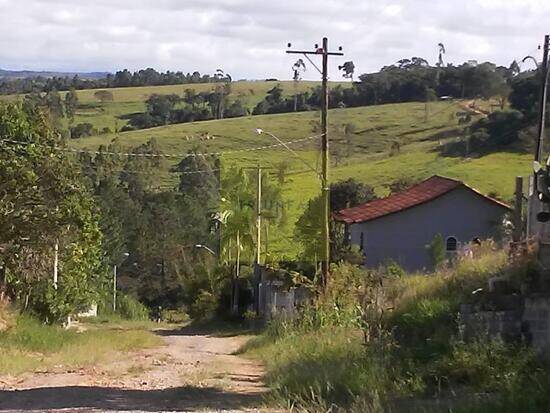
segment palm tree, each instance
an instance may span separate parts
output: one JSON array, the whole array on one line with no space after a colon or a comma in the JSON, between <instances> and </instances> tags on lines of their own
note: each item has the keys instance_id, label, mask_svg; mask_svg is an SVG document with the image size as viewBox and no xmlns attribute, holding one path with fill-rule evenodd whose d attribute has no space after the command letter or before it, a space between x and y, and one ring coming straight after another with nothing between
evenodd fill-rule
<instances>
[{"instance_id":1,"label":"palm tree","mask_svg":"<svg viewBox=\"0 0 550 413\"><path fill-rule=\"evenodd\" d=\"M443 67L444 65L443 59L443 55L446 54L446 50L444 44L442 43L438 43L439 53L437 66L439 67Z\"/></svg>"},{"instance_id":2,"label":"palm tree","mask_svg":"<svg viewBox=\"0 0 550 413\"><path fill-rule=\"evenodd\" d=\"M292 68L293 72L294 88L294 110L296 113L297 109L297 101L298 87L298 83L301 79L301 73L306 71L306 67L304 61L300 58L293 64Z\"/></svg>"},{"instance_id":3,"label":"palm tree","mask_svg":"<svg viewBox=\"0 0 550 413\"><path fill-rule=\"evenodd\" d=\"M353 78L355 67L354 63L352 61L348 61L343 64L344 65L338 66L339 70L343 70L344 72L343 77L345 78L349 78L353 83Z\"/></svg>"}]
</instances>

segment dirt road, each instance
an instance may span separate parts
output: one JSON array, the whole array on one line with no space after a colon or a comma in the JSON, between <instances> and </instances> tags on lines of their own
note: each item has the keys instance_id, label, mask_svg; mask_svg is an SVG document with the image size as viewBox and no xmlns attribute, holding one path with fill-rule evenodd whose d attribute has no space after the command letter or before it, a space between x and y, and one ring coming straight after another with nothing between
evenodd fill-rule
<instances>
[{"instance_id":1,"label":"dirt road","mask_svg":"<svg viewBox=\"0 0 550 413\"><path fill-rule=\"evenodd\" d=\"M233 354L248 338L240 336L217 336L187 329L173 331L163 330L157 332L165 342L166 346L120 355L117 360L104 365L74 371L61 369L42 373L35 373L17 377L0 377L0 412L111 412L116 411L135 412L198 411L232 411L237 412L262 411L262 395L266 392L262 382L263 371L261 365Z\"/></svg>"}]
</instances>

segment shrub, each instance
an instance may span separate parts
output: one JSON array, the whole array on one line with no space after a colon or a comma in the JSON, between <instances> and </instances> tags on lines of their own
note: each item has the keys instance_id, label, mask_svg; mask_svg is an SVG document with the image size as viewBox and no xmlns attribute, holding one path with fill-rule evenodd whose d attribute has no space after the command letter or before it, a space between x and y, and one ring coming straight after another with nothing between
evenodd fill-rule
<instances>
[{"instance_id":1,"label":"shrub","mask_svg":"<svg viewBox=\"0 0 550 413\"><path fill-rule=\"evenodd\" d=\"M118 291L117 300L116 312L113 314L113 304L111 292L109 291L101 298L98 304L98 316L109 316L116 315L127 320L148 320L150 317L150 309L136 299L136 298Z\"/></svg>"},{"instance_id":2,"label":"shrub","mask_svg":"<svg viewBox=\"0 0 550 413\"><path fill-rule=\"evenodd\" d=\"M385 265L384 272L385 276L391 278L400 278L406 275L405 271L398 263L393 260L389 260Z\"/></svg>"},{"instance_id":3,"label":"shrub","mask_svg":"<svg viewBox=\"0 0 550 413\"><path fill-rule=\"evenodd\" d=\"M84 123L80 123L70 129L71 134L70 134L72 139L76 139L93 135L94 131L94 126L90 123L86 122Z\"/></svg>"},{"instance_id":4,"label":"shrub","mask_svg":"<svg viewBox=\"0 0 550 413\"><path fill-rule=\"evenodd\" d=\"M119 294L117 298L117 313L123 318L129 320L145 320L149 319L149 309L133 297L125 294Z\"/></svg>"},{"instance_id":5,"label":"shrub","mask_svg":"<svg viewBox=\"0 0 550 413\"><path fill-rule=\"evenodd\" d=\"M445 260L446 257L445 252L445 244L442 235L439 233L434 236L432 241L429 245L429 249L433 264L435 268L439 267Z\"/></svg>"},{"instance_id":6,"label":"shrub","mask_svg":"<svg viewBox=\"0 0 550 413\"><path fill-rule=\"evenodd\" d=\"M185 323L189 321L189 316L185 311L181 310L163 310L162 313L162 321L169 323L180 324L181 324Z\"/></svg>"},{"instance_id":7,"label":"shrub","mask_svg":"<svg viewBox=\"0 0 550 413\"><path fill-rule=\"evenodd\" d=\"M218 298L213 294L209 292L201 289L195 300L191 306L190 310L190 314L193 319L200 320L205 320L213 318L216 312L218 305Z\"/></svg>"}]
</instances>

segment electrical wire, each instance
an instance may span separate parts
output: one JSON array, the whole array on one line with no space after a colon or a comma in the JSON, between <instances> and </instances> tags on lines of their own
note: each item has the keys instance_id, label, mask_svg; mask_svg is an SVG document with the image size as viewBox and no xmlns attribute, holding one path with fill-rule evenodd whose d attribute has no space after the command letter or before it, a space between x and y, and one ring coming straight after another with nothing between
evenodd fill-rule
<instances>
[{"instance_id":1,"label":"electrical wire","mask_svg":"<svg viewBox=\"0 0 550 413\"><path fill-rule=\"evenodd\" d=\"M37 144L33 142L18 141L4 138L0 139L0 142L19 145L34 145L42 147L46 147L57 151L78 154L86 153L88 154L99 155L120 156L142 158L183 158L196 157L219 156L230 154L251 152L270 149L292 144L303 142L320 138L323 135L315 135L286 142L235 150L217 152L195 153L187 153L167 154L159 153L155 154L149 153L136 153L120 152L78 149L68 148L57 146L53 146Z\"/></svg>"}]
</instances>

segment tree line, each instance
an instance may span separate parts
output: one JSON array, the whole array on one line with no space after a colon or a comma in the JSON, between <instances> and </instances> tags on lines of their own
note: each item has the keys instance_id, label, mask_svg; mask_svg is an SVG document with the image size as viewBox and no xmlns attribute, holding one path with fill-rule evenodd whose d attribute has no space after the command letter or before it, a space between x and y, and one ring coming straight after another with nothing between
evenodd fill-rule
<instances>
[{"instance_id":1,"label":"tree line","mask_svg":"<svg viewBox=\"0 0 550 413\"><path fill-rule=\"evenodd\" d=\"M358 82L354 82L348 87L339 85L329 90L329 108L339 108L365 106L380 104L419 101L424 102L436 100L441 97L453 99L469 99L499 97L502 107L512 89L512 85L519 73L517 65L513 64L509 67L497 66L488 62L480 64L467 63L457 66L452 65L431 67L423 58L414 57L410 59L402 59L394 65L384 67L379 72L361 75ZM140 129L163 124L188 122L221 118L315 110L319 110L322 100L321 89L318 85L305 92L296 93L291 96L285 96L280 85L276 84L254 108L247 108L240 99L230 100L231 82L227 81L211 92L196 93L191 89L187 89L183 96L173 95L152 95L147 102L147 111L131 119L129 129Z\"/></svg>"},{"instance_id":2,"label":"tree line","mask_svg":"<svg viewBox=\"0 0 550 413\"><path fill-rule=\"evenodd\" d=\"M50 323L63 321L67 315L84 310L94 302L105 308L112 306L113 264L119 267L117 290L153 308L174 309L201 317L228 311L235 285L247 286L251 282L255 240L255 177L253 172L235 167L222 176L220 160L214 156L196 156L207 151L198 145L170 169L158 155L160 151L155 139L131 148L122 148L116 140L92 153L70 154L60 150L66 144L47 111L28 102L0 105L0 173L3 178L0 183L0 266L1 270L0 287L20 308ZM268 228L284 224L285 215L279 183L264 173L262 214L267 238ZM55 249L58 251L58 282L53 279ZM117 156L112 153L132 153L137 156ZM250 289L240 288L243 295ZM247 306L244 296L240 305ZM169 184L158 185L167 179Z\"/></svg>"},{"instance_id":3,"label":"tree line","mask_svg":"<svg viewBox=\"0 0 550 413\"><path fill-rule=\"evenodd\" d=\"M118 71L114 74L108 74L105 78L93 79L85 79L76 75L72 77L65 76L47 77L40 76L34 77L14 79L4 79L0 80L0 94L22 94L34 92L66 91L72 89L80 90L85 89L98 89L124 87L139 86L153 86L182 84L205 83L210 83L228 80L228 75L217 72L213 75L207 74L202 74L197 71L185 73L181 71L173 71L159 72L152 68L147 68L132 72L127 69Z\"/></svg>"}]
</instances>

